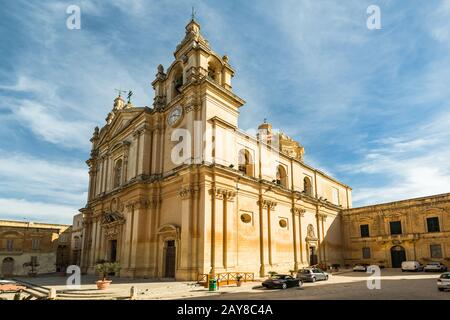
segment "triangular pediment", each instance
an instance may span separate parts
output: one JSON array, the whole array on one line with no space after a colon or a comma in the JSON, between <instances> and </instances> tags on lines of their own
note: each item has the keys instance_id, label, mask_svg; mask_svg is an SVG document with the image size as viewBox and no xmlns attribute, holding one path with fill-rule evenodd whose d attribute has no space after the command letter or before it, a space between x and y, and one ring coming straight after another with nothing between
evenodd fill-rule
<instances>
[{"instance_id":1,"label":"triangular pediment","mask_svg":"<svg viewBox=\"0 0 450 320\"><path fill-rule=\"evenodd\" d=\"M99 140L98 145L100 145L106 141L108 141L116 135L123 129L129 125L135 118L137 118L142 111L135 109L131 109L129 110L125 110L117 112L110 124L105 125L100 132Z\"/></svg>"},{"instance_id":2,"label":"triangular pediment","mask_svg":"<svg viewBox=\"0 0 450 320\"><path fill-rule=\"evenodd\" d=\"M102 217L101 220L101 224L103 225L107 225L116 222L124 222L125 220L124 216L121 213L117 212L105 212Z\"/></svg>"}]
</instances>

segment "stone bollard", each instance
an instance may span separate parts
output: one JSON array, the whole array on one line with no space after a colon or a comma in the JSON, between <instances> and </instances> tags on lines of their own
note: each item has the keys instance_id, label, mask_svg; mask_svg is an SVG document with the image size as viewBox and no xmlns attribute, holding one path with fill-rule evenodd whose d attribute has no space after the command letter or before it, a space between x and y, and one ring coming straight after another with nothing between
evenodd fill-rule
<instances>
[{"instance_id":1,"label":"stone bollard","mask_svg":"<svg viewBox=\"0 0 450 320\"><path fill-rule=\"evenodd\" d=\"M137 288L136 290L134 286L133 285L130 289L130 300L135 300L137 297Z\"/></svg>"},{"instance_id":2,"label":"stone bollard","mask_svg":"<svg viewBox=\"0 0 450 320\"><path fill-rule=\"evenodd\" d=\"M48 294L48 299L51 300L56 300L56 289L54 288L50 288L50 290Z\"/></svg>"}]
</instances>

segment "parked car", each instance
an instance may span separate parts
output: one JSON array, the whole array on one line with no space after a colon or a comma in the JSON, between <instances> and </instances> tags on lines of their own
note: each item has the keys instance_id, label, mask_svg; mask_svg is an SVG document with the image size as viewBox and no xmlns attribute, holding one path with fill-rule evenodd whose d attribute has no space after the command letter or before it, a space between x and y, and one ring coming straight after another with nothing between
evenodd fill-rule
<instances>
[{"instance_id":1,"label":"parked car","mask_svg":"<svg viewBox=\"0 0 450 320\"><path fill-rule=\"evenodd\" d=\"M437 280L437 286L439 291L443 291L447 289L450 289L450 272L446 272L446 273L441 274L439 278Z\"/></svg>"},{"instance_id":2,"label":"parked car","mask_svg":"<svg viewBox=\"0 0 450 320\"><path fill-rule=\"evenodd\" d=\"M418 272L419 271L423 271L423 265L421 264L417 261L403 261L401 265L401 268L402 272L409 271L414 271Z\"/></svg>"},{"instance_id":3,"label":"parked car","mask_svg":"<svg viewBox=\"0 0 450 320\"><path fill-rule=\"evenodd\" d=\"M314 282L320 280L328 280L328 276L329 277L327 273L318 268L306 268L298 270L297 275L297 279L301 279L301 281L306 282Z\"/></svg>"},{"instance_id":4,"label":"parked car","mask_svg":"<svg viewBox=\"0 0 450 320\"><path fill-rule=\"evenodd\" d=\"M367 270L367 266L368 268L369 264L356 264L353 268L353 270L354 272L359 271L366 272Z\"/></svg>"},{"instance_id":5,"label":"parked car","mask_svg":"<svg viewBox=\"0 0 450 320\"><path fill-rule=\"evenodd\" d=\"M443 272L447 271L447 267L443 264L439 262L430 262L424 267L424 271L427 272Z\"/></svg>"},{"instance_id":6,"label":"parked car","mask_svg":"<svg viewBox=\"0 0 450 320\"><path fill-rule=\"evenodd\" d=\"M273 289L278 288L285 289L289 287L301 287L302 283L301 279L297 279L289 275L279 274L275 274L277 275L274 275L270 278L265 280L262 284L262 286L269 289Z\"/></svg>"}]
</instances>

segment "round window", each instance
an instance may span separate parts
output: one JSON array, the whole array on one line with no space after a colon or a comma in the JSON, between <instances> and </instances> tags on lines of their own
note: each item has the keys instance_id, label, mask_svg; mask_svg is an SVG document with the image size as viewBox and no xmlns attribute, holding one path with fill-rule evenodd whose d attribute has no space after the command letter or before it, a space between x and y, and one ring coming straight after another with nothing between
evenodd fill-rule
<instances>
[{"instance_id":1,"label":"round window","mask_svg":"<svg viewBox=\"0 0 450 320\"><path fill-rule=\"evenodd\" d=\"M280 219L279 222L280 227L282 228L286 228L287 226L287 221L284 219Z\"/></svg>"},{"instance_id":2,"label":"round window","mask_svg":"<svg viewBox=\"0 0 450 320\"><path fill-rule=\"evenodd\" d=\"M250 223L252 219L252 218L249 214L245 213L240 216L242 217L240 217L242 222L246 223Z\"/></svg>"}]
</instances>

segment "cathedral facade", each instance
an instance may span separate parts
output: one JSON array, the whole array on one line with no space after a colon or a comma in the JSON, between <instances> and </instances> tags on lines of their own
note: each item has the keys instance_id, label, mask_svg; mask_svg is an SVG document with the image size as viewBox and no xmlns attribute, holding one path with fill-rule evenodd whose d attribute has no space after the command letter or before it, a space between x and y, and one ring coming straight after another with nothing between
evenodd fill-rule
<instances>
[{"instance_id":1,"label":"cathedral facade","mask_svg":"<svg viewBox=\"0 0 450 320\"><path fill-rule=\"evenodd\" d=\"M186 35L174 52L174 61L166 70L160 65L152 85L156 94L152 108L138 107L118 95L102 129L96 128L92 137L92 152L88 161L90 177L87 206L82 209L84 233L81 263L83 271L93 274L98 260L118 261L122 267L119 275L129 277L172 278L178 280L196 280L199 274L230 272L250 272L262 277L270 271L284 272L319 263L330 265L343 263L342 210L351 208L351 188L304 162L304 149L300 144L283 133L277 132L265 120L253 134L238 129L238 118L245 101L233 92L231 81L234 73L227 56L218 56L200 32L200 25L192 19L186 27Z\"/></svg>"}]
</instances>

